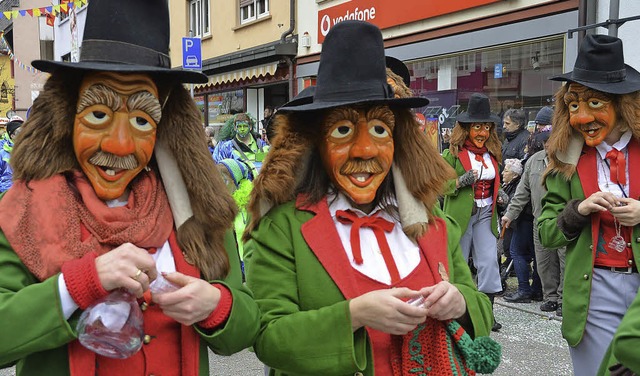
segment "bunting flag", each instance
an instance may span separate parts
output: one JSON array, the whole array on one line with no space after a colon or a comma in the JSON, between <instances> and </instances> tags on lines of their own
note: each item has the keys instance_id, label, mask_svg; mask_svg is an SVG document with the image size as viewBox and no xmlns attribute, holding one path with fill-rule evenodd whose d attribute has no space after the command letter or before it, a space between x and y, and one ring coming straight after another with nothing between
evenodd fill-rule
<instances>
[{"instance_id":1,"label":"bunting flag","mask_svg":"<svg viewBox=\"0 0 640 376\"><path fill-rule=\"evenodd\" d=\"M0 12L0 19L5 18L9 20L25 16L38 17L46 15L53 15L53 18L59 14L68 14L69 10L74 7L79 8L88 4L88 0L61 0L60 4L43 7L28 9L8 11Z\"/></svg>"},{"instance_id":2,"label":"bunting flag","mask_svg":"<svg viewBox=\"0 0 640 376\"><path fill-rule=\"evenodd\" d=\"M8 50L8 55L13 62L14 60L14 66L16 66L31 73L40 73L41 71L33 67L29 64L26 64L21 61L15 57L15 55L9 46L4 37L4 32L0 30L0 44Z\"/></svg>"}]
</instances>

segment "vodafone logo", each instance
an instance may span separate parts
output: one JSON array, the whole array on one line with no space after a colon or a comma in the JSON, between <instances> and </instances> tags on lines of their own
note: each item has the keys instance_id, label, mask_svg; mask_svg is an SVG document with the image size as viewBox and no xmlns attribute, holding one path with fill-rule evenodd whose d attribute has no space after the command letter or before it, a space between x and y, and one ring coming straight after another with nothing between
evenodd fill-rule
<instances>
[{"instance_id":1,"label":"vodafone logo","mask_svg":"<svg viewBox=\"0 0 640 376\"><path fill-rule=\"evenodd\" d=\"M328 14L323 15L320 21L320 32L323 37L325 37L329 31L331 27L342 21L349 20L370 21L376 19L376 8L372 6L373 7L362 9L362 10L357 7L354 9L347 9L345 14L333 17Z\"/></svg>"}]
</instances>

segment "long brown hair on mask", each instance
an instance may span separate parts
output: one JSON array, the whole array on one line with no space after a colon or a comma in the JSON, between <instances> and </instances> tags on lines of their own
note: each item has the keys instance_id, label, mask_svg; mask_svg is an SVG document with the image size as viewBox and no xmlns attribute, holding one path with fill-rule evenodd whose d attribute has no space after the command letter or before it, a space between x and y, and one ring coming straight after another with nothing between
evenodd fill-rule
<instances>
[{"instance_id":1,"label":"long brown hair on mask","mask_svg":"<svg viewBox=\"0 0 640 376\"><path fill-rule=\"evenodd\" d=\"M157 140L164 140L176 159L187 189L194 215L176 230L178 242L187 259L195 265L208 280L225 278L229 270L229 261L225 247L225 237L237 213L236 206L215 166L202 135L200 114L188 91L179 83L166 76L151 76L158 87L160 102L163 106L162 117L158 125ZM26 181L45 179L54 175L80 169L73 148L72 135L78 97L78 91L83 75L76 70L58 69L51 75L39 97L34 102L30 117L24 125L22 133L12 152L12 164L14 168L14 178ZM155 171L155 158L150 165Z\"/></svg>"},{"instance_id":2,"label":"long brown hair on mask","mask_svg":"<svg viewBox=\"0 0 640 376\"><path fill-rule=\"evenodd\" d=\"M456 122L451 134L450 144L449 149L452 155L456 157L458 156L460 150L469 136L469 130L472 123L464 123ZM495 124L491 129L489 137L486 141L485 144L489 153L495 157L499 164L502 160L501 147L501 143L498 137Z\"/></svg>"},{"instance_id":3,"label":"long brown hair on mask","mask_svg":"<svg viewBox=\"0 0 640 376\"><path fill-rule=\"evenodd\" d=\"M544 174L544 179L550 173L557 173L562 175L564 179L568 181L575 172L576 166L562 162L558 158L557 154L561 152L566 152L570 143L570 139L575 136L576 132L569 123L570 115L568 107L564 100L564 96L568 91L570 84L568 83L558 89L555 95L555 108L552 122L553 124L551 134L547 143L547 152L550 162ZM617 126L624 130L630 129L636 139L640 139L640 90L632 93L620 95L610 94L611 99L618 116L618 122Z\"/></svg>"}]
</instances>

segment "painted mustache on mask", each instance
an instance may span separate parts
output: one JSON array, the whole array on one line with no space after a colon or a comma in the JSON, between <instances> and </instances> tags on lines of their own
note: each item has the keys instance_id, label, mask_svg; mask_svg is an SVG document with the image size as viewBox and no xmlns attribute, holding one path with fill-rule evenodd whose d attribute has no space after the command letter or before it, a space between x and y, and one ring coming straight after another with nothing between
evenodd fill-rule
<instances>
[{"instance_id":1,"label":"painted mustache on mask","mask_svg":"<svg viewBox=\"0 0 640 376\"><path fill-rule=\"evenodd\" d=\"M117 156L113 154L101 151L97 151L89 160L89 163L99 166L104 167L116 169L132 170L138 167L138 162L134 155L130 154L123 157Z\"/></svg>"},{"instance_id":2,"label":"painted mustache on mask","mask_svg":"<svg viewBox=\"0 0 640 376\"><path fill-rule=\"evenodd\" d=\"M384 170L378 159L370 159L366 160L360 159L356 159L354 160L350 160L345 163L340 170L340 173L344 175L349 175L357 173L364 173L375 174L382 173Z\"/></svg>"}]
</instances>

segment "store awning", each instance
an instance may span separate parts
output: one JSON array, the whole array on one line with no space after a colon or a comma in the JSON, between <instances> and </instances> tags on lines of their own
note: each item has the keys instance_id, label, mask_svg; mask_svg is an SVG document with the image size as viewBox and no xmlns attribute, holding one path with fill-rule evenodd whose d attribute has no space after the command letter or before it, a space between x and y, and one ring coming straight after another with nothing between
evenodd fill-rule
<instances>
[{"instance_id":1,"label":"store awning","mask_svg":"<svg viewBox=\"0 0 640 376\"><path fill-rule=\"evenodd\" d=\"M250 79L262 76L271 75L275 74L278 64L279 63L275 62L273 63L251 67L244 69L227 72L209 76L209 79L207 83L202 85L196 85L195 88L202 88L204 87L246 79Z\"/></svg>"}]
</instances>

